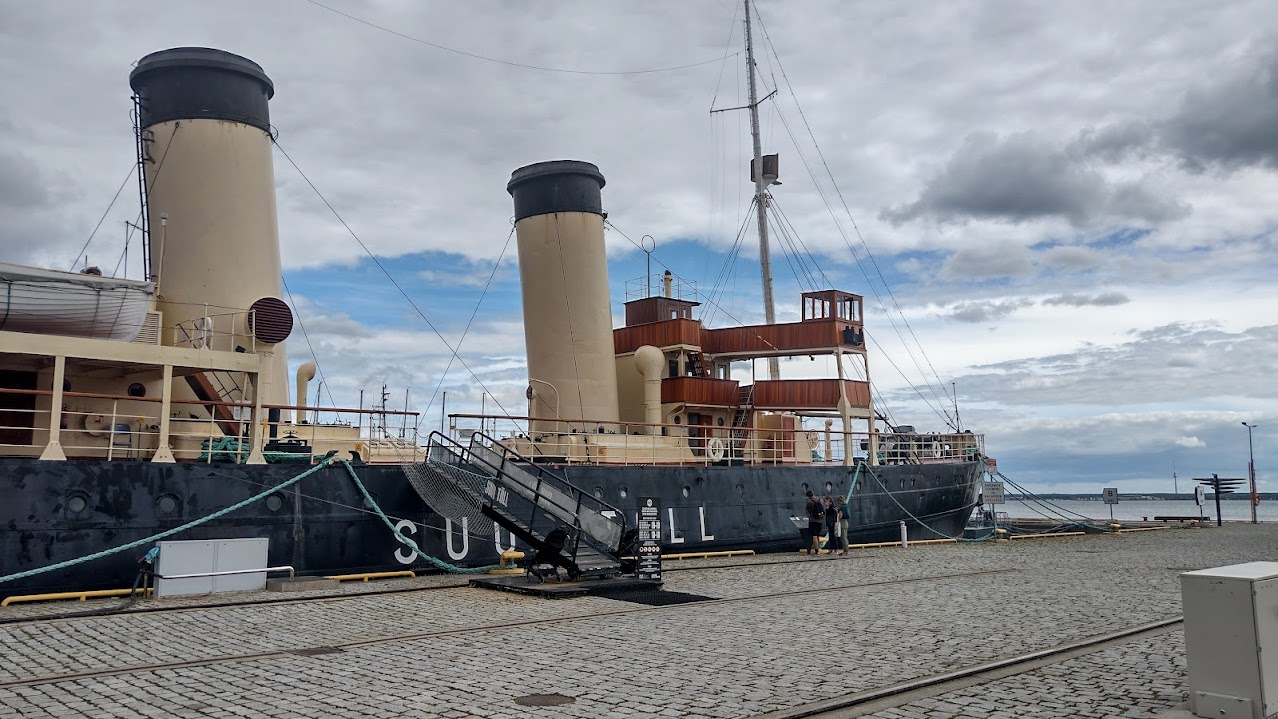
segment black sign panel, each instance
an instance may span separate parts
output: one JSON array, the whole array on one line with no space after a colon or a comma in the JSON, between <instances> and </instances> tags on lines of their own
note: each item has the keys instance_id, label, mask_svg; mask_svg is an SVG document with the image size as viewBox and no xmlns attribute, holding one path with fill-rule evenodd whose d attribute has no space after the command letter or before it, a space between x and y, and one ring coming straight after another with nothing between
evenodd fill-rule
<instances>
[{"instance_id":1,"label":"black sign panel","mask_svg":"<svg viewBox=\"0 0 1278 719\"><path fill-rule=\"evenodd\" d=\"M639 497L638 517L637 568L636 575L638 579L661 582L661 527L660 502L658 498Z\"/></svg>"}]
</instances>

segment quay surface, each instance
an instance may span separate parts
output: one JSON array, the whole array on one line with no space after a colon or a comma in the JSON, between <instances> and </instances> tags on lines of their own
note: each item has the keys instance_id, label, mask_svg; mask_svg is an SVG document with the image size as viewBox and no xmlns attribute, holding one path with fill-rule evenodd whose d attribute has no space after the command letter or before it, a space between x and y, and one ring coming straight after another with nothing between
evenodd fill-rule
<instances>
[{"instance_id":1,"label":"quay surface","mask_svg":"<svg viewBox=\"0 0 1278 719\"><path fill-rule=\"evenodd\" d=\"M666 590L713 597L705 601L655 606L598 597L550 600L467 587L467 577L445 576L346 584L337 590L295 594L258 593L144 601L122 614L76 618L75 612L120 605L120 599L13 605L0 611L0 717L768 717L867 717L901 719L1028 717L1152 717L1186 700L1178 573L1188 570L1275 558L1278 525L1232 526L1020 541L856 550L847 558L788 554L667 562ZM962 669L1073 645L1071 650L965 677L942 676Z\"/></svg>"}]
</instances>

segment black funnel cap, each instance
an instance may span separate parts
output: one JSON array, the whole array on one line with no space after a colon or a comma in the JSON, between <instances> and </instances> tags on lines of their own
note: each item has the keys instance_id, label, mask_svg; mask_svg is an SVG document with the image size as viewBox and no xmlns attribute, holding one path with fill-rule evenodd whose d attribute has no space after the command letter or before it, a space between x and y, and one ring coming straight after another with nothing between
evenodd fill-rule
<instances>
[{"instance_id":1,"label":"black funnel cap","mask_svg":"<svg viewBox=\"0 0 1278 719\"><path fill-rule=\"evenodd\" d=\"M601 202L601 190L606 181L597 166L589 162L570 160L559 160L536 163L516 169L513 173L506 189L513 196L516 221L532 216L562 212L585 212L604 215Z\"/></svg>"},{"instance_id":2,"label":"black funnel cap","mask_svg":"<svg viewBox=\"0 0 1278 719\"><path fill-rule=\"evenodd\" d=\"M273 84L258 64L239 55L211 48L185 47L154 52L142 58L130 75L130 85L140 99L141 109L140 125L144 128L158 123L183 119L216 119L237 121L270 132L268 102L274 92Z\"/></svg>"}]
</instances>

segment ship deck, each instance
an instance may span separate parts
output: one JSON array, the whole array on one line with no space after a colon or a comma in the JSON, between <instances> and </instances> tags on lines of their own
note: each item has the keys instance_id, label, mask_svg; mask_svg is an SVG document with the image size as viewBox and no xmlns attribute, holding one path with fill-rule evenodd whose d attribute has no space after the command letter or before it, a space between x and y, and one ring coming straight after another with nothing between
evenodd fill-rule
<instances>
[{"instance_id":1,"label":"ship deck","mask_svg":"<svg viewBox=\"0 0 1278 719\"><path fill-rule=\"evenodd\" d=\"M1056 537L1002 544L972 543L854 550L848 558L781 554L666 562L665 589L682 594L678 603L648 604L598 596L551 600L467 587L469 576L430 576L284 594L256 593L139 601L124 613L75 618L77 612L118 607L120 599L0 607L0 717L277 716L312 717L800 717L853 717L1157 716L1186 700L1186 680L1178 574L1187 570L1265 559L1278 539L1278 524L1228 524L1222 528L1176 528L1127 534Z\"/></svg>"}]
</instances>

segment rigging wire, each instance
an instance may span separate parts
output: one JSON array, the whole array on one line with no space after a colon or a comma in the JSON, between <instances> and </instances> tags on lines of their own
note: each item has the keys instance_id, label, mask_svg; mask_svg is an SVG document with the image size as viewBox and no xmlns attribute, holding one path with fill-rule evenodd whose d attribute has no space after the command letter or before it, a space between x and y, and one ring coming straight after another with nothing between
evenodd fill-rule
<instances>
[{"instance_id":1,"label":"rigging wire","mask_svg":"<svg viewBox=\"0 0 1278 719\"><path fill-rule=\"evenodd\" d=\"M881 354L897 372L907 384L942 421L952 428L955 428L955 424L949 414L945 404L936 393L936 388L930 381L925 384L932 392L937 404L923 394L891 357L871 336L867 329L865 333L867 341L873 341ZM861 262L857 252L848 240L827 197L821 188L806 158L800 149L782 113L777 114L794 144L796 151L817 188L818 193L830 214L863 275L871 288L875 285ZM902 339L903 345L915 363L916 367L922 372L916 359L901 335L892 316L880 299L880 305L884 311L884 315Z\"/></svg>"},{"instance_id":2,"label":"rigging wire","mask_svg":"<svg viewBox=\"0 0 1278 719\"><path fill-rule=\"evenodd\" d=\"M788 255L793 255L795 262L807 281L808 291L817 291L821 289L820 284L809 265L809 259L819 272L820 266L806 250L805 246L801 252L796 235L789 230L784 222L774 213L769 213L768 218L769 224L791 252L787 253L787 261L789 261ZM825 273L821 272L823 278Z\"/></svg>"},{"instance_id":3,"label":"rigging wire","mask_svg":"<svg viewBox=\"0 0 1278 719\"><path fill-rule=\"evenodd\" d=\"M804 291L815 291L816 284L806 266L799 258L797 248L785 232L780 229L778 223L769 215L768 223L780 240L781 248L781 254L800 288ZM798 261L799 266L795 268Z\"/></svg>"},{"instance_id":4,"label":"rigging wire","mask_svg":"<svg viewBox=\"0 0 1278 719\"><path fill-rule=\"evenodd\" d=\"M488 279L457 343L457 349L460 350L462 344L466 338L497 273L508 249L515 232L513 224L511 230ZM445 381L453 365L456 355L448 359L449 360L426 407L426 411L429 412Z\"/></svg>"},{"instance_id":5,"label":"rigging wire","mask_svg":"<svg viewBox=\"0 0 1278 719\"><path fill-rule=\"evenodd\" d=\"M732 321L743 327L747 327L744 322L733 315L719 303L712 303L708 298L706 304L719 308ZM618 232L624 238L637 247L641 247L641 245L623 232L618 228L609 220L605 218L605 224L609 227ZM684 278L675 272L659 258L653 256L653 259L664 269L670 271L673 277L683 282ZM778 349L774 345L765 338L757 333L754 333L754 337L762 342L774 350Z\"/></svg>"},{"instance_id":6,"label":"rigging wire","mask_svg":"<svg viewBox=\"0 0 1278 719\"><path fill-rule=\"evenodd\" d=\"M738 229L733 244L729 249L728 254L708 293L702 294L710 301L714 300L721 290L726 289L727 280L739 254L744 242L745 231L749 215L747 215L747 220L742 222Z\"/></svg>"},{"instance_id":7,"label":"rigging wire","mask_svg":"<svg viewBox=\"0 0 1278 719\"><path fill-rule=\"evenodd\" d=\"M318 355L315 351L303 322L299 306L289 287L285 278L281 273L281 282L290 303L293 307L293 312L315 365L323 387L327 392L332 407L338 406L331 393L331 386L323 372ZM300 406L306 406L306 397L295 397L295 403Z\"/></svg>"},{"instance_id":8,"label":"rigging wire","mask_svg":"<svg viewBox=\"0 0 1278 719\"><path fill-rule=\"evenodd\" d=\"M125 186L138 170L138 162L133 162L122 183L115 193L111 201L88 238L75 257L68 271L73 271L75 264L88 248ZM150 184L146 188L148 195L158 180L161 171L170 148L181 126L180 120L174 127L173 131L170 135L152 176ZM134 224L138 224L142 218L140 210ZM126 244L128 239L126 234ZM145 272L148 268L143 268Z\"/></svg>"},{"instance_id":9,"label":"rigging wire","mask_svg":"<svg viewBox=\"0 0 1278 719\"><path fill-rule=\"evenodd\" d=\"M511 413L502 405L497 397L459 355L457 349L446 339L442 333L396 280L377 257L367 246L279 143L277 138L272 142L290 164L317 195L344 228L364 251L379 269L450 352L455 359L467 370L478 385L493 398L494 402L502 413L518 427Z\"/></svg>"},{"instance_id":10,"label":"rigging wire","mask_svg":"<svg viewBox=\"0 0 1278 719\"><path fill-rule=\"evenodd\" d=\"M759 21L760 27L763 32L766 42L776 60L777 67L780 71L793 101L808 134L813 143L813 145L837 195L848 219L851 224L858 239L865 250L884 288L914 341L937 382L947 399L953 399L945 388L944 384L927 354L899 304L895 296L885 278L880 267L872 253L851 213L845 198L842 193L834 177L822 150L819 145L802 109L792 85L790 82L766 28L764 24L761 16L756 10L755 14ZM914 358L913 352L910 351L908 343L904 342L904 338L902 335L903 345L910 356L917 366L919 361ZM845 243L849 244L849 249L852 249L850 243L844 234ZM948 423L949 412L945 409L944 413ZM778 112L779 117L781 117L784 125L785 123L784 118L782 114ZM918 367L921 373L926 377L921 367ZM936 393L936 389L934 386L932 389L934 396ZM787 133L789 133L789 128L786 124ZM950 422L951 426L956 427L954 423ZM840 234L843 234L842 230L840 225ZM895 330L895 322L892 321L893 326ZM856 256L855 250L853 251L854 257ZM791 133L792 143L794 139ZM941 407L945 407L944 402ZM890 313L887 317L891 318ZM936 398L941 401L939 397ZM804 163L807 164L805 159ZM831 213L833 217L832 209Z\"/></svg>"},{"instance_id":11,"label":"rigging wire","mask_svg":"<svg viewBox=\"0 0 1278 719\"><path fill-rule=\"evenodd\" d=\"M93 229L85 243L74 257L68 271L74 271L75 265L83 255L92 241L116 202L125 187L136 171L137 163L135 162L130 164L130 168L120 185L116 191L106 209Z\"/></svg>"},{"instance_id":12,"label":"rigging wire","mask_svg":"<svg viewBox=\"0 0 1278 719\"><path fill-rule=\"evenodd\" d=\"M605 71L550 67L495 58L450 47L407 34L342 11L315 0L304 0L310 4L358 23L385 33L442 51L486 62L525 69L568 74L600 76L623 76L652 74L679 71L706 65L717 62L725 62L728 58L740 55L741 52L682 65L622 71Z\"/></svg>"},{"instance_id":13,"label":"rigging wire","mask_svg":"<svg viewBox=\"0 0 1278 719\"><path fill-rule=\"evenodd\" d=\"M734 8L732 20L730 22L728 35L725 42L723 59L718 76L710 107L711 112L713 112L717 100L717 96L722 82L724 71L726 67L728 56L727 51L730 46L735 33L735 23L740 8L734 3ZM738 51L737 55L741 54Z\"/></svg>"},{"instance_id":14,"label":"rigging wire","mask_svg":"<svg viewBox=\"0 0 1278 719\"><path fill-rule=\"evenodd\" d=\"M788 124L783 113L778 111L778 116L818 193L835 223L836 227L866 280L868 286L874 288L874 283L861 261L859 255L848 239L827 196L822 188ZM949 416L946 402L940 399L936 392L936 388L929 380L926 384L938 404L934 404L923 395L905 373L892 361L890 356L884 353L884 357L890 362L909 386L922 397L931 410L949 426L955 428L955 423ZM920 372L926 379L926 374L914 356L886 306L879 298L880 305L884 311L885 316L901 338L904 347Z\"/></svg>"}]
</instances>

